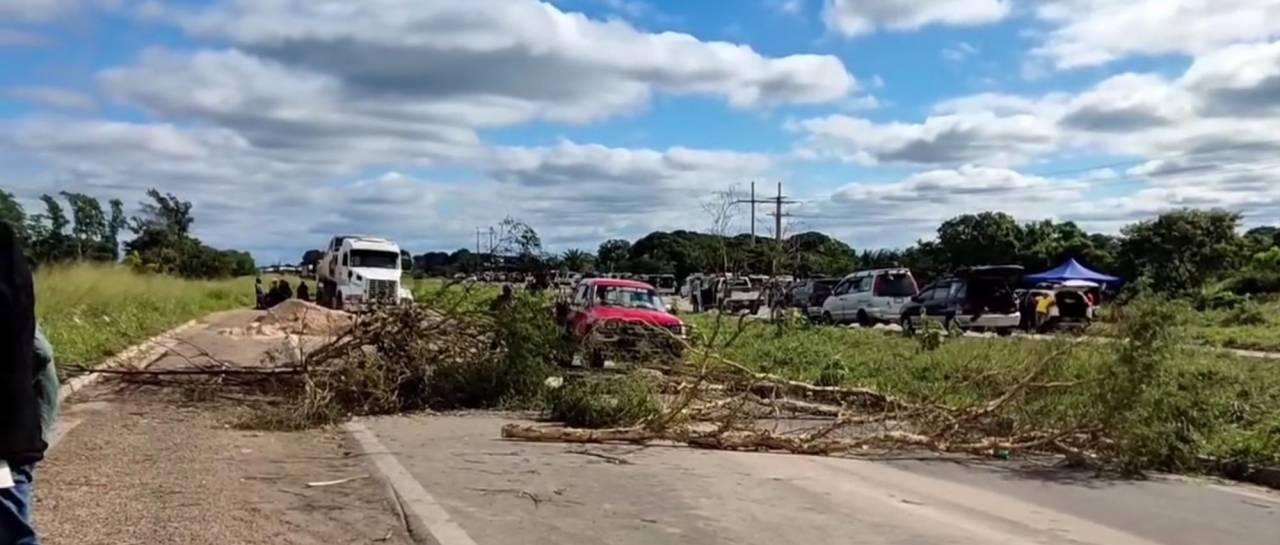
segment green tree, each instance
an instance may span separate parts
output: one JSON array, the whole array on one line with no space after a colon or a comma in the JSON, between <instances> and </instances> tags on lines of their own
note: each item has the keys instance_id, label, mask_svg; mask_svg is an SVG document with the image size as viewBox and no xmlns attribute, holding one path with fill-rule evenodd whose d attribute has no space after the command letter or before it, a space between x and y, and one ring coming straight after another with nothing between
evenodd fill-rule
<instances>
[{"instance_id":1,"label":"green tree","mask_svg":"<svg viewBox=\"0 0 1280 545\"><path fill-rule=\"evenodd\" d=\"M597 253L597 264L601 271L612 272L620 269L629 258L632 245L629 241L618 239L613 239L603 242L599 247Z\"/></svg>"},{"instance_id":2,"label":"green tree","mask_svg":"<svg viewBox=\"0 0 1280 545\"><path fill-rule=\"evenodd\" d=\"M305 251L299 263L301 267L305 267L315 265L317 265L325 253L318 249L311 249L306 251Z\"/></svg>"},{"instance_id":3,"label":"green tree","mask_svg":"<svg viewBox=\"0 0 1280 545\"><path fill-rule=\"evenodd\" d=\"M1254 253L1265 251L1274 246L1280 246L1280 228L1273 226L1259 226L1251 229L1245 232L1244 237Z\"/></svg>"},{"instance_id":4,"label":"green tree","mask_svg":"<svg viewBox=\"0 0 1280 545\"><path fill-rule=\"evenodd\" d=\"M1120 253L1125 273L1132 278L1143 277L1155 291L1176 295L1188 294L1240 265L1246 254L1246 243L1236 231L1240 221L1239 214L1220 209L1206 210L1183 209L1161 215L1155 219L1134 224L1124 227Z\"/></svg>"},{"instance_id":5,"label":"green tree","mask_svg":"<svg viewBox=\"0 0 1280 545\"><path fill-rule=\"evenodd\" d=\"M119 246L120 248L119 236L122 231L127 225L127 218L124 211L123 202L119 199L110 199L109 204L111 212L110 218L107 223L104 241L109 247L112 261L119 259Z\"/></svg>"},{"instance_id":6,"label":"green tree","mask_svg":"<svg viewBox=\"0 0 1280 545\"><path fill-rule=\"evenodd\" d=\"M1018 263L1020 254L1020 242L1023 238L1023 229L1013 217L1001 212L983 212L977 215L969 214L963 215L947 220L938 229L937 243L948 264L954 267Z\"/></svg>"},{"instance_id":7,"label":"green tree","mask_svg":"<svg viewBox=\"0 0 1280 545\"><path fill-rule=\"evenodd\" d=\"M45 207L45 212L30 217L26 228L32 258L39 262L44 263L60 261L71 259L76 255L66 231L69 223L61 203L52 196L46 194L39 197Z\"/></svg>"},{"instance_id":8,"label":"green tree","mask_svg":"<svg viewBox=\"0 0 1280 545\"><path fill-rule=\"evenodd\" d=\"M147 191L147 195L152 201L140 203L140 214L132 219L131 230L137 235L148 229L157 229L169 231L183 237L187 236L194 220L191 213L192 203L181 200L173 194L162 194L154 188Z\"/></svg>"},{"instance_id":9,"label":"green tree","mask_svg":"<svg viewBox=\"0 0 1280 545\"><path fill-rule=\"evenodd\" d=\"M570 249L563 252L560 257L561 265L570 271L580 272L587 271L591 266L594 260L594 256L587 252L580 249Z\"/></svg>"},{"instance_id":10,"label":"green tree","mask_svg":"<svg viewBox=\"0 0 1280 545\"><path fill-rule=\"evenodd\" d=\"M72 238L72 244L75 250L76 259L95 259L99 258L110 259L114 256L110 254L103 256L99 255L99 246L104 244L109 238L107 227L107 218L98 200L85 194L64 191L60 193L70 205L74 222L71 230Z\"/></svg>"},{"instance_id":11,"label":"green tree","mask_svg":"<svg viewBox=\"0 0 1280 545\"><path fill-rule=\"evenodd\" d=\"M805 232L790 237L787 241L787 255L783 264L792 274L803 277L820 276L839 276L852 272L860 266L860 260L857 253L845 243L818 232Z\"/></svg>"},{"instance_id":12,"label":"green tree","mask_svg":"<svg viewBox=\"0 0 1280 545\"><path fill-rule=\"evenodd\" d=\"M25 212L21 205L17 201L13 194L0 189L0 221L7 223L14 229L20 239L26 240L27 236L27 220Z\"/></svg>"},{"instance_id":13,"label":"green tree","mask_svg":"<svg viewBox=\"0 0 1280 545\"><path fill-rule=\"evenodd\" d=\"M1032 272L1046 270L1056 266L1069 258L1085 259L1085 255L1091 251L1093 244L1088 235L1073 222L1058 223L1051 220L1027 223L1022 230L1022 239L1019 245L1020 255L1019 263Z\"/></svg>"}]
</instances>

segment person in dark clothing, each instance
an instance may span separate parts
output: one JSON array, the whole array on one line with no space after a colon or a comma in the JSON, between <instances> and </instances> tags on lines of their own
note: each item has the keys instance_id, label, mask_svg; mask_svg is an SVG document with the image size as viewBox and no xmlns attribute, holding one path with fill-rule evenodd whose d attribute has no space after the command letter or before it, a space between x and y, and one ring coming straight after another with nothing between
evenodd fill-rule
<instances>
[{"instance_id":1,"label":"person in dark clothing","mask_svg":"<svg viewBox=\"0 0 1280 545\"><path fill-rule=\"evenodd\" d=\"M508 284L503 284L501 294L490 303L489 310L492 312L496 312L510 307L514 298L513 288Z\"/></svg>"},{"instance_id":2,"label":"person in dark clothing","mask_svg":"<svg viewBox=\"0 0 1280 545\"><path fill-rule=\"evenodd\" d=\"M300 281L296 294L298 299L308 302L312 301L309 288L305 281Z\"/></svg>"},{"instance_id":3,"label":"person in dark clothing","mask_svg":"<svg viewBox=\"0 0 1280 545\"><path fill-rule=\"evenodd\" d=\"M43 437L36 382L43 369L37 369L35 310L33 278L12 227L0 221L0 544L35 545L38 541L31 520L33 466L42 459L47 446Z\"/></svg>"},{"instance_id":4,"label":"person in dark clothing","mask_svg":"<svg viewBox=\"0 0 1280 545\"><path fill-rule=\"evenodd\" d=\"M261 310L267 308L266 303L266 295L262 283L261 277L256 277L255 283L256 309Z\"/></svg>"},{"instance_id":5,"label":"person in dark clothing","mask_svg":"<svg viewBox=\"0 0 1280 545\"><path fill-rule=\"evenodd\" d=\"M286 279L281 279L279 282L279 297L276 303L283 302L293 297L293 292L289 283Z\"/></svg>"}]
</instances>

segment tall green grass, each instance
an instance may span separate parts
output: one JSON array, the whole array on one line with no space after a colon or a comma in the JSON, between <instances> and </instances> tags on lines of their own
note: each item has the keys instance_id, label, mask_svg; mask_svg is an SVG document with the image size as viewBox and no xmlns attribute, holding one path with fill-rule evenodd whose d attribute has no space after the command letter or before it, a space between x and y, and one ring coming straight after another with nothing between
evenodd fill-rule
<instances>
[{"instance_id":1,"label":"tall green grass","mask_svg":"<svg viewBox=\"0 0 1280 545\"><path fill-rule=\"evenodd\" d=\"M124 267L81 264L68 266L51 266L40 269L36 275L37 316L55 351L56 359L60 367L90 366L127 347L187 321L218 310L252 306L254 302L253 281L249 278L214 281L195 281L160 275L142 275Z\"/></svg>"}]
</instances>

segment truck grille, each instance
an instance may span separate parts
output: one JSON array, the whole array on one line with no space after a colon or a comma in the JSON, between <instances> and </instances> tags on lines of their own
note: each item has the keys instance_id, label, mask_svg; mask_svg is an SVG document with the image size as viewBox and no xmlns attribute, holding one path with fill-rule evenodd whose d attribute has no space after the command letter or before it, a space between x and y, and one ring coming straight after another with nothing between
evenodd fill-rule
<instances>
[{"instance_id":1,"label":"truck grille","mask_svg":"<svg viewBox=\"0 0 1280 545\"><path fill-rule=\"evenodd\" d=\"M384 302L395 302L397 294L397 282L393 280L370 280L368 288L368 296L370 300Z\"/></svg>"}]
</instances>

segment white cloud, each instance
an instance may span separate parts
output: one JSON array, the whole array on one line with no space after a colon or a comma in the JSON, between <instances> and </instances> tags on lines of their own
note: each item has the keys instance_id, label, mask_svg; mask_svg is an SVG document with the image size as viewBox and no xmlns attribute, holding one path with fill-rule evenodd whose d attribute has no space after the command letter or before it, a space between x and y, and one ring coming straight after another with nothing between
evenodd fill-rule
<instances>
[{"instance_id":1,"label":"white cloud","mask_svg":"<svg viewBox=\"0 0 1280 545\"><path fill-rule=\"evenodd\" d=\"M56 108L79 110L91 110L97 105L93 97L84 93L63 88L48 86L11 86L4 89L5 94L16 99L29 101Z\"/></svg>"},{"instance_id":2,"label":"white cloud","mask_svg":"<svg viewBox=\"0 0 1280 545\"><path fill-rule=\"evenodd\" d=\"M1040 46L1032 53L1048 60L1061 69L1100 65L1133 55L1202 54L1233 43L1267 40L1280 36L1280 0L1046 0L1036 4L1036 17L1051 27Z\"/></svg>"},{"instance_id":3,"label":"white cloud","mask_svg":"<svg viewBox=\"0 0 1280 545\"><path fill-rule=\"evenodd\" d=\"M711 191L772 173L772 160L759 154L674 147L666 150L613 148L565 141L549 147L498 147L476 162L485 168L459 182L442 182L394 171L359 178L367 163L260 147L231 130L142 123L32 119L0 126L0 148L17 150L48 165L45 174L22 179L15 189L22 198L66 188L134 203L152 186L196 203L196 234L211 244L252 249L261 260L290 259L307 246L318 245L334 232L362 231L394 236L416 252L460 245L477 225L490 225L509 213L530 223L555 247L577 246L592 247L607 237L637 237L657 228L698 228L702 214L697 203Z\"/></svg>"},{"instance_id":4,"label":"white cloud","mask_svg":"<svg viewBox=\"0 0 1280 545\"><path fill-rule=\"evenodd\" d=\"M931 24L966 26L985 24L1001 20L1011 13L1011 4L1010 0L826 0L823 10L823 20L827 28L844 36L855 36L871 33L882 27L891 30L915 30Z\"/></svg>"},{"instance_id":5,"label":"white cloud","mask_svg":"<svg viewBox=\"0 0 1280 545\"><path fill-rule=\"evenodd\" d=\"M555 120L589 121L644 106L651 92L721 96L736 108L792 103L819 103L838 100L856 88L856 82L834 55L794 55L768 59L745 45L705 41L677 32L647 33L620 21L598 21L533 0L493 0L477 3L382 0L340 5L298 0L242 1L177 16L196 35L226 39L252 54L334 77L351 89L371 94L443 97L472 94L488 94L521 102Z\"/></svg>"},{"instance_id":6,"label":"white cloud","mask_svg":"<svg viewBox=\"0 0 1280 545\"><path fill-rule=\"evenodd\" d=\"M1008 165L1019 164L1038 154L1050 151L1056 146L1058 133L1052 122L1030 114L998 115L988 112L968 112L931 116L920 123L877 123L864 119L841 115L833 115L788 123L788 129L807 135L800 148L804 156L835 158L867 165L883 164L950 165L975 162L991 165Z\"/></svg>"}]
</instances>

